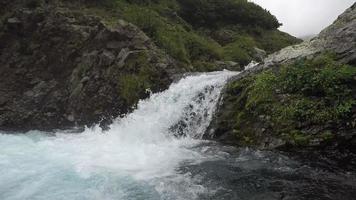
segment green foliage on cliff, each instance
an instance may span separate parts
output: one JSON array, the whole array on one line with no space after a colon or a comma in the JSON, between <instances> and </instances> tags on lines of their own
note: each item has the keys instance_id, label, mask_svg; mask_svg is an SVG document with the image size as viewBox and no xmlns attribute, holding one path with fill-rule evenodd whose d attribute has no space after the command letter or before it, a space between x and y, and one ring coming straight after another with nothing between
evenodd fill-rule
<instances>
[{"instance_id":1,"label":"green foliage on cliff","mask_svg":"<svg viewBox=\"0 0 356 200\"><path fill-rule=\"evenodd\" d=\"M235 135L240 142L244 144L249 144L258 143L260 139L269 134L295 145L308 145L317 140L324 141L334 137L334 132L342 130L346 131L356 127L355 111L356 107L356 68L351 66L337 64L330 55L322 55L312 60L300 60L290 65L275 69L266 71L260 74L231 83L228 87L228 101L234 105L234 112L227 117L233 118L229 125L231 129L235 130Z\"/></svg>"},{"instance_id":2,"label":"green foliage on cliff","mask_svg":"<svg viewBox=\"0 0 356 200\"><path fill-rule=\"evenodd\" d=\"M264 49L269 53L280 49L286 46L299 42L299 40L287 34L283 34L277 30L280 25L277 19L267 11L255 4L244 0L228 0L224 1L212 0L152 0L148 1L136 0L109 0L101 1L87 0L87 6L91 9L95 9L95 14L104 13L97 10L100 9L105 10L105 19L111 22L118 18L122 18L136 25L140 28L162 49L178 61L189 70L206 70L196 65L209 65L212 61L221 60L230 60L244 64L255 58L253 47L258 47ZM216 35L220 33L221 37L228 38L228 41L221 41Z\"/></svg>"},{"instance_id":3,"label":"green foliage on cliff","mask_svg":"<svg viewBox=\"0 0 356 200\"><path fill-rule=\"evenodd\" d=\"M279 28L280 24L276 18L267 11L263 9L259 6L246 0L223 0L225 1L217 0L182 0L178 1L181 6L181 10L179 12L182 18L194 26L199 26L214 28L229 25L234 25L239 24L245 26L256 27L260 27L266 29L274 29Z\"/></svg>"},{"instance_id":4,"label":"green foliage on cliff","mask_svg":"<svg viewBox=\"0 0 356 200\"><path fill-rule=\"evenodd\" d=\"M163 17L157 12L152 9L139 6L131 6L124 12L124 18L133 23L142 29L148 36L154 40L156 44L165 50L169 54L178 60L186 64L190 64L196 60L200 60L207 61L221 58L221 54L220 45L210 39L188 31L181 25L172 23L167 18Z\"/></svg>"},{"instance_id":5,"label":"green foliage on cliff","mask_svg":"<svg viewBox=\"0 0 356 200\"><path fill-rule=\"evenodd\" d=\"M242 65L247 65L253 58L254 49L252 48L256 46L256 42L251 37L247 36L236 36L236 38L234 38L234 41L224 46L224 58L227 60L239 61Z\"/></svg>"}]
</instances>

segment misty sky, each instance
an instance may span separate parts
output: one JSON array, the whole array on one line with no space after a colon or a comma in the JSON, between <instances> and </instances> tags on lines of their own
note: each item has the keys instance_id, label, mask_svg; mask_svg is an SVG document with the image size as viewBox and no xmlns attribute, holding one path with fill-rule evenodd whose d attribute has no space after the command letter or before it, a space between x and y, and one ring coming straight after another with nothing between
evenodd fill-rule
<instances>
[{"instance_id":1,"label":"misty sky","mask_svg":"<svg viewBox=\"0 0 356 200\"><path fill-rule=\"evenodd\" d=\"M318 34L321 30L329 25L345 10L353 4L356 0L250 0L260 5L268 10L278 18L278 19L283 25L280 29L293 35L298 37L310 35L314 34Z\"/></svg>"}]
</instances>

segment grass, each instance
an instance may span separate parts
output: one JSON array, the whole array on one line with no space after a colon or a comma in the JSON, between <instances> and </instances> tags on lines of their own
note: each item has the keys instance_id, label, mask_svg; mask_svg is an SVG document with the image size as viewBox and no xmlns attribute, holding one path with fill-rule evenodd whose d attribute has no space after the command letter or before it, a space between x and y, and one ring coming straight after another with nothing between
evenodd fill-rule
<instances>
[{"instance_id":1,"label":"grass","mask_svg":"<svg viewBox=\"0 0 356 200\"><path fill-rule=\"evenodd\" d=\"M221 58L220 46L215 42L204 37L197 35L195 32L187 30L182 25L173 23L166 18L162 17L156 10L134 5L124 11L124 18L141 28L147 35L153 39L156 44L177 60L189 65L196 60L207 61Z\"/></svg>"},{"instance_id":2,"label":"grass","mask_svg":"<svg viewBox=\"0 0 356 200\"><path fill-rule=\"evenodd\" d=\"M218 60L225 60L234 61L244 65L254 59L253 47L265 48L269 53L291 44L298 42L288 35L273 29L267 30L261 27L257 26L250 27L242 24L228 25L226 26L222 24L213 28L205 27L206 30L220 32L225 34L226 30L232 37L230 41L226 42L221 42L210 34L203 33L200 28L189 23L180 16L183 4L179 1L173 0L140 1L136 0L109 0L101 1L87 0L84 9L90 13L101 17L106 24L113 27L118 24L117 20L121 18L136 25L148 36L153 40L156 45L179 62L182 67L189 71L209 71L213 68L208 64ZM245 19L240 19L235 22L239 22ZM253 7L249 7L251 12ZM207 64L205 68L203 64Z\"/></svg>"},{"instance_id":3,"label":"grass","mask_svg":"<svg viewBox=\"0 0 356 200\"><path fill-rule=\"evenodd\" d=\"M232 129L238 130L236 137L241 138L247 136L248 138L259 137L256 133L256 129L250 129L257 120L260 126L268 129L270 133L285 140L290 143L300 145L307 145L310 140L317 139L326 140L332 138L341 126L344 130L355 128L354 111L356 107L356 100L355 96L356 92L356 68L348 65L342 65L334 61L332 56L328 54L324 54L312 60L302 60L290 65L275 69L266 71L253 77L231 83L228 87L228 93L232 96L230 101L234 103L234 119ZM308 129L315 129L315 131L308 131Z\"/></svg>"}]
</instances>

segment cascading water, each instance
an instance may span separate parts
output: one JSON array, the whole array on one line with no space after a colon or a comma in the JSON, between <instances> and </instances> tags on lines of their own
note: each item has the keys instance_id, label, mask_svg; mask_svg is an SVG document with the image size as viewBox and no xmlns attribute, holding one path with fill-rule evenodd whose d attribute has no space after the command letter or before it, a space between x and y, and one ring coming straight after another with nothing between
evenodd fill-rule
<instances>
[{"instance_id":1,"label":"cascading water","mask_svg":"<svg viewBox=\"0 0 356 200\"><path fill-rule=\"evenodd\" d=\"M110 127L108 131L104 132L98 127L87 129L82 134L69 134L58 132L53 136L35 131L22 135L0 135L0 199L4 200L17 199L132 199L193 199L206 190L203 186L194 183L193 177L186 173L178 173L178 167L183 163L197 163L215 156L208 156L201 152L199 148L194 148L203 142L201 139L211 119L222 89L229 78L237 74L236 72L224 71L223 72L207 73L187 77L171 85L169 89L161 93L151 95L149 99L140 101L135 111L122 118L117 119Z\"/></svg>"},{"instance_id":2,"label":"cascading water","mask_svg":"<svg viewBox=\"0 0 356 200\"><path fill-rule=\"evenodd\" d=\"M69 134L64 131L51 134L32 131L26 134L10 135L0 134L0 200L190 200L194 199L239 200L315 199L324 200L336 199L353 200L356 193L356 175L352 172L332 172L309 167L276 152L243 150L206 141L201 139L212 118L221 91L228 79L238 73L223 71L189 76L172 85L169 89L161 93L151 95L149 99L139 102L137 109L132 113L115 121L108 131L103 131L98 127L87 129L81 134Z\"/></svg>"}]
</instances>

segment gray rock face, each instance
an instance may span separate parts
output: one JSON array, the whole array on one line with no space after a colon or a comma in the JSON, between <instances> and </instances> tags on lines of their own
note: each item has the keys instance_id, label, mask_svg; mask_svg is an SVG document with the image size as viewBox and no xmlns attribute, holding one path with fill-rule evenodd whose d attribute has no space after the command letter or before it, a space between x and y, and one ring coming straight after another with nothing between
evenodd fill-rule
<instances>
[{"instance_id":1,"label":"gray rock face","mask_svg":"<svg viewBox=\"0 0 356 200\"><path fill-rule=\"evenodd\" d=\"M25 130L34 129L47 130L72 127L76 125L91 125L98 122L107 123L113 118L129 111L138 100L149 95L145 92L148 87L154 92L162 90L169 86L171 79L168 71L174 69L175 65L170 58L158 50L145 34L133 25L120 20L117 24L108 26L101 19L87 15L82 12L53 4L34 8L27 8L21 7L17 9L10 6L4 20L0 21L0 89L0 130Z\"/></svg>"},{"instance_id":2,"label":"gray rock face","mask_svg":"<svg viewBox=\"0 0 356 200\"><path fill-rule=\"evenodd\" d=\"M324 30L319 34L318 39L322 41L326 41L324 44L324 49L331 50L338 54L339 57L342 62L356 64L356 2L352 7L348 9L341 15L338 18L333 24Z\"/></svg>"},{"instance_id":3,"label":"gray rock face","mask_svg":"<svg viewBox=\"0 0 356 200\"><path fill-rule=\"evenodd\" d=\"M340 60L345 63L356 64L356 3L348 9L341 15L338 18L334 23L325 29L316 37L310 40L294 46L287 47L267 57L264 61L264 68L275 64L279 64L292 61L296 59L311 56L315 54L319 53L323 51L330 51L336 53Z\"/></svg>"}]
</instances>

